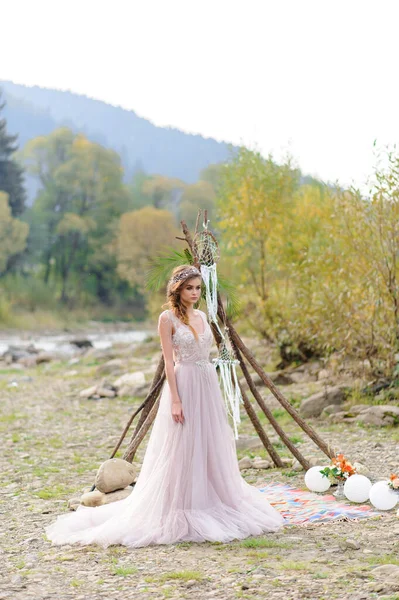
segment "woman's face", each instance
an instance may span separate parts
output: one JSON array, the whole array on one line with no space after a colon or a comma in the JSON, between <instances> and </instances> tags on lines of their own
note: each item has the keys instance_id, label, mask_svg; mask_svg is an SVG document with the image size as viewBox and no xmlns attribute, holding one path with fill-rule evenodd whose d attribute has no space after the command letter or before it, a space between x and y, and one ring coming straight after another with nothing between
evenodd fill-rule
<instances>
[{"instance_id":1,"label":"woman's face","mask_svg":"<svg viewBox=\"0 0 399 600\"><path fill-rule=\"evenodd\" d=\"M180 298L183 304L187 306L190 305L194 305L199 299L201 295L201 277L196 277L188 280L184 283L180 290Z\"/></svg>"}]
</instances>

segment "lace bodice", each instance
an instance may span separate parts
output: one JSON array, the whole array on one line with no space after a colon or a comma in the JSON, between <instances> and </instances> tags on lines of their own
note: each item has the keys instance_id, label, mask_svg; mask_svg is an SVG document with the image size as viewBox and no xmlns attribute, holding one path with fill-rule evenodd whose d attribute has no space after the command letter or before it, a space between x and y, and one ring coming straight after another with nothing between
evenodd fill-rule
<instances>
[{"instance_id":1,"label":"lace bodice","mask_svg":"<svg viewBox=\"0 0 399 600\"><path fill-rule=\"evenodd\" d=\"M198 333L198 342L195 338L189 327L181 322L174 314L171 310L165 311L173 326L174 332L172 336L172 343L175 361L176 363L183 362L190 362L209 361L210 350L213 342L213 337L211 329L207 321L206 314L199 310L195 311L201 315L204 325L204 329L202 333Z\"/></svg>"}]
</instances>

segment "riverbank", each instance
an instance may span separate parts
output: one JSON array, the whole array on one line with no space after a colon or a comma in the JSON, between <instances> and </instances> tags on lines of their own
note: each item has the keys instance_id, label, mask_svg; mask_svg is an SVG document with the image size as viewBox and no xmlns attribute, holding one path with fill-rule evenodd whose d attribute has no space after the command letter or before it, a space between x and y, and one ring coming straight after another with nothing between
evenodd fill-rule
<instances>
[{"instance_id":1,"label":"riverbank","mask_svg":"<svg viewBox=\"0 0 399 600\"><path fill-rule=\"evenodd\" d=\"M230 600L234 598L357 600L368 598L397 598L395 586L377 577L375 569L383 564L399 565L398 550L399 521L394 512L382 519L330 524L319 527L292 527L275 534L224 544L182 544L132 550L121 547L52 547L44 536L44 527L67 509L67 501L92 485L97 468L109 455L132 412L142 400L128 396L92 400L80 398L80 391L93 384L109 361L120 360L119 367L123 372L142 371L149 382L159 356L159 342L154 339L131 345L122 345L103 351L92 350L70 359L55 360L22 370L3 365L0 371L0 393L1 397L0 432L3 448L0 464L1 533L0 599L93 600L144 597L150 599L185 598ZM355 423L343 424L321 419L309 419L323 438L351 459L367 464L374 477L388 476L398 466L399 428L360 427ZM304 487L303 473L288 467L282 469L246 469L241 472L248 482L259 486L275 481ZM325 457L280 409L274 409L276 416L303 455L326 461ZM238 457L266 457L264 449L257 441L249 419L243 414ZM303 381L278 386L291 401L314 393L316 383ZM289 453L272 434L272 440L282 457L288 457ZM139 469L145 449L145 442L135 457Z\"/></svg>"}]
</instances>

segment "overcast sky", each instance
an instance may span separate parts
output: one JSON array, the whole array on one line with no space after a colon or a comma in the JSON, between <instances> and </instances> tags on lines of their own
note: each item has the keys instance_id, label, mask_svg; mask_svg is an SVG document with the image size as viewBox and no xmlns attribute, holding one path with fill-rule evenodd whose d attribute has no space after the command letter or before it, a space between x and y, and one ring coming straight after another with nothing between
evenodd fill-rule
<instances>
[{"instance_id":1,"label":"overcast sky","mask_svg":"<svg viewBox=\"0 0 399 600\"><path fill-rule=\"evenodd\" d=\"M0 0L0 78L20 83L73 91L133 110L159 125L171 125L189 132L256 147L264 153L273 152L276 158L289 149L304 172L332 181L362 183L374 164L372 143L395 143L399 138L399 85L398 81L399 47L399 2L395 0L139 0Z\"/></svg>"}]
</instances>

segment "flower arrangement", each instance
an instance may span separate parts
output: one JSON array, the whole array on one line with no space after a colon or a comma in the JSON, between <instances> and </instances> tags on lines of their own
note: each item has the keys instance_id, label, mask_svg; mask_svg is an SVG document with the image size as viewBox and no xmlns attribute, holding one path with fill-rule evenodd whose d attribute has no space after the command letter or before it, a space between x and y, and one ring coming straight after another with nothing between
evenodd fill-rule
<instances>
[{"instance_id":1,"label":"flower arrangement","mask_svg":"<svg viewBox=\"0 0 399 600\"><path fill-rule=\"evenodd\" d=\"M356 474L356 469L352 465L344 456L342 453L336 455L336 457L332 458L332 464L320 471L321 474L333 480L343 481L352 475Z\"/></svg>"},{"instance_id":2,"label":"flower arrangement","mask_svg":"<svg viewBox=\"0 0 399 600\"><path fill-rule=\"evenodd\" d=\"M388 482L388 486L393 490L395 491L399 491L399 476L395 474L391 474Z\"/></svg>"}]
</instances>

